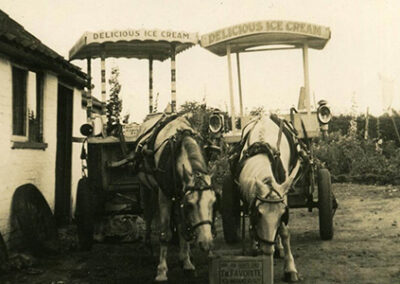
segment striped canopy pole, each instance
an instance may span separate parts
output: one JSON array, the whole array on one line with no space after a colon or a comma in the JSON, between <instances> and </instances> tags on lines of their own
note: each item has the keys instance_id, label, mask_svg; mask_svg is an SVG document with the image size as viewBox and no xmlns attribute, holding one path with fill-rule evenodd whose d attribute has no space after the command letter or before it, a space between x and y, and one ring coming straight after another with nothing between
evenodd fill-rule
<instances>
[{"instance_id":1,"label":"striped canopy pole","mask_svg":"<svg viewBox=\"0 0 400 284\"><path fill-rule=\"evenodd\" d=\"M152 113L153 111L153 59L151 55L149 58L149 113Z\"/></svg>"},{"instance_id":2,"label":"striped canopy pole","mask_svg":"<svg viewBox=\"0 0 400 284\"><path fill-rule=\"evenodd\" d=\"M238 88L239 94L240 112L240 116L241 120L242 120L243 120L244 113L243 112L243 108L242 91L241 78L240 63L240 59L239 52L236 53L237 64ZM241 125L243 128L243 121L242 121L241 121Z\"/></svg>"},{"instance_id":3,"label":"striped canopy pole","mask_svg":"<svg viewBox=\"0 0 400 284\"><path fill-rule=\"evenodd\" d=\"M87 103L86 107L87 113L87 122L89 123L91 122L92 108L93 103L92 105L91 87L91 59L89 56L87 59L87 91Z\"/></svg>"},{"instance_id":4,"label":"striped canopy pole","mask_svg":"<svg viewBox=\"0 0 400 284\"><path fill-rule=\"evenodd\" d=\"M171 45L171 109L172 113L176 112L176 67L175 56L176 50L175 45L173 42Z\"/></svg>"},{"instance_id":5,"label":"striped canopy pole","mask_svg":"<svg viewBox=\"0 0 400 284\"><path fill-rule=\"evenodd\" d=\"M229 87L230 101L230 107L232 122L232 131L235 131L236 129L236 123L235 108L234 103L233 84L232 73L231 54L231 46L228 44L226 47L227 54L228 70Z\"/></svg>"},{"instance_id":6,"label":"striped canopy pole","mask_svg":"<svg viewBox=\"0 0 400 284\"><path fill-rule=\"evenodd\" d=\"M309 70L308 51L308 44L306 41L303 46L303 65L304 79L305 99L305 107L306 105L307 114L309 115L311 114L310 97L309 75Z\"/></svg>"},{"instance_id":7,"label":"striped canopy pole","mask_svg":"<svg viewBox=\"0 0 400 284\"><path fill-rule=\"evenodd\" d=\"M105 115L106 113L106 79L105 60L105 54L102 54L101 59L101 90L102 108L102 115Z\"/></svg>"}]
</instances>

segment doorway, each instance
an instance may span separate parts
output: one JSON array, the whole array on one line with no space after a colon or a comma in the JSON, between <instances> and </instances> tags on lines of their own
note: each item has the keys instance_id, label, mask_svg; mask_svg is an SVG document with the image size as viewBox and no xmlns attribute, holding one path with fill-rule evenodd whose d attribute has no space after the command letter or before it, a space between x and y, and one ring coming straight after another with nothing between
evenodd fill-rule
<instances>
[{"instance_id":1,"label":"doorway","mask_svg":"<svg viewBox=\"0 0 400 284\"><path fill-rule=\"evenodd\" d=\"M56 162L56 174L55 197L55 216L57 224L58 225L68 224L70 222L71 202L71 178L72 156L72 136L73 114L73 90L62 85L58 84L57 105L57 139Z\"/></svg>"}]
</instances>

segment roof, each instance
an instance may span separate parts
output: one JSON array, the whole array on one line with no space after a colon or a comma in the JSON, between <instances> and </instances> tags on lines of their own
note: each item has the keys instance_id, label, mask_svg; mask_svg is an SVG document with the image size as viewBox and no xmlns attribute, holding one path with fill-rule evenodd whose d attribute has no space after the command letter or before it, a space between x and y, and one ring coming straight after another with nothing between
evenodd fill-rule
<instances>
[{"instance_id":1,"label":"roof","mask_svg":"<svg viewBox=\"0 0 400 284\"><path fill-rule=\"evenodd\" d=\"M9 17L9 16L0 9L0 52L8 56L14 60L28 66L35 68L35 69L40 68L50 70L57 74L63 80L75 86L83 87L86 83L86 74L80 70L80 68L70 63L60 55L45 45L38 39L30 33L24 29L25 28Z\"/></svg>"},{"instance_id":2,"label":"roof","mask_svg":"<svg viewBox=\"0 0 400 284\"><path fill-rule=\"evenodd\" d=\"M271 45L289 45L295 48L301 48L306 42L310 48L319 49L323 49L330 38L331 34L329 27L322 26L308 23L287 21L271 20L273 21L257 21L244 23L237 25L224 28L201 36L201 46L218 55L223 56L227 54L226 47L230 45L232 53L242 52L255 47Z\"/></svg>"},{"instance_id":3,"label":"roof","mask_svg":"<svg viewBox=\"0 0 400 284\"><path fill-rule=\"evenodd\" d=\"M104 56L105 58L109 57L113 57L117 58L121 57L128 58L147 59L151 58L155 60L163 61L171 56L171 45L174 44L176 54L177 54L198 43L199 38L197 33L191 33L183 31L177 31L153 29L125 29L121 30L104 31L92 32L85 32L69 52L69 56L70 60L77 59L96 58Z\"/></svg>"}]
</instances>

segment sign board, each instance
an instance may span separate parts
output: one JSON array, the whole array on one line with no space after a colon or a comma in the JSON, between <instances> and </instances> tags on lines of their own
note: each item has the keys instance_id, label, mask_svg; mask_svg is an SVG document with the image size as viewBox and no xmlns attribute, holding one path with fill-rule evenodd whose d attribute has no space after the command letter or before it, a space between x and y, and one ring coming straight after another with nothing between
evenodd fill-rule
<instances>
[{"instance_id":1,"label":"sign board","mask_svg":"<svg viewBox=\"0 0 400 284\"><path fill-rule=\"evenodd\" d=\"M272 256L234 256L220 256L212 257L211 260L209 270L209 284L269 284L273 283L274 274L273 271L273 260Z\"/></svg>"},{"instance_id":2,"label":"sign board","mask_svg":"<svg viewBox=\"0 0 400 284\"><path fill-rule=\"evenodd\" d=\"M85 32L72 48L69 53L69 59L82 59L88 57L93 58L98 57L105 52L106 54L110 53L114 56L119 57L127 57L142 58L139 54L153 55L156 59L158 53L169 53L171 44L165 45L165 43L175 43L177 47L176 53L188 47L197 44L200 36L196 33L182 31L178 31L154 29L123 29L121 30L115 30L92 32ZM113 50L104 50L104 47L98 49L103 43L114 43ZM186 47L179 48L180 44Z\"/></svg>"},{"instance_id":3,"label":"sign board","mask_svg":"<svg viewBox=\"0 0 400 284\"><path fill-rule=\"evenodd\" d=\"M129 124L123 125L123 132L125 137L130 138L137 138L139 133L140 127L140 125L135 123L131 123L133 124Z\"/></svg>"},{"instance_id":4,"label":"sign board","mask_svg":"<svg viewBox=\"0 0 400 284\"><path fill-rule=\"evenodd\" d=\"M262 21L250 22L237 25L221 29L211 33L207 34L201 36L201 45L205 47L224 41L239 37L260 33L277 33L294 34L326 39L330 39L330 30L328 27L307 23L287 21Z\"/></svg>"}]
</instances>

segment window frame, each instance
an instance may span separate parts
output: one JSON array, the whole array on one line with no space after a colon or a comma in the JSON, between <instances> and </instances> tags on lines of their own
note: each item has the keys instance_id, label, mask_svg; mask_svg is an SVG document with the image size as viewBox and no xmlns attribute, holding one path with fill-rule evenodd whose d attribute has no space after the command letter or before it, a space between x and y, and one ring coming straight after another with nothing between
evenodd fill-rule
<instances>
[{"instance_id":1,"label":"window frame","mask_svg":"<svg viewBox=\"0 0 400 284\"><path fill-rule=\"evenodd\" d=\"M28 83L29 69L25 67L16 64L12 64L11 67L11 82L12 86L11 87L12 92L11 115L12 113L11 122L11 133L12 137L11 137L13 142L28 142L29 140L29 119L28 108L27 103L28 103L27 99L28 93ZM20 135L14 134L14 77L13 72L14 74L14 68L19 69L25 72L25 95L24 99L25 109L25 135Z\"/></svg>"},{"instance_id":2,"label":"window frame","mask_svg":"<svg viewBox=\"0 0 400 284\"><path fill-rule=\"evenodd\" d=\"M11 63L12 102L11 105L12 116L11 117L11 143L12 141L11 149L30 149L45 150L49 144L45 143L44 134L44 101L47 76L46 72L41 70L33 69L28 68L15 63ZM14 121L13 117L14 107L13 99L14 101L13 72L14 68L22 70L26 72L25 83L25 135L14 135ZM38 133L39 141L32 141L30 135L29 122L28 95L34 96L36 104L36 115L39 119ZM33 94L29 92L29 74L34 72L35 76L35 86ZM38 86L39 78L41 78L41 86Z\"/></svg>"}]
</instances>

